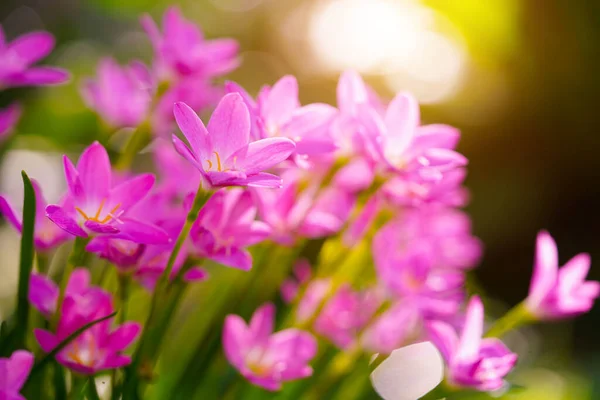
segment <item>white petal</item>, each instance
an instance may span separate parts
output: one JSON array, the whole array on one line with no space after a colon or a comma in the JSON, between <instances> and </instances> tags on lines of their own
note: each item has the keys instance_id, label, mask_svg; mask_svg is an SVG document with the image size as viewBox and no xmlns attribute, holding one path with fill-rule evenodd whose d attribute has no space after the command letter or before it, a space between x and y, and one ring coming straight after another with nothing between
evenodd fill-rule
<instances>
[{"instance_id":1,"label":"white petal","mask_svg":"<svg viewBox=\"0 0 600 400\"><path fill-rule=\"evenodd\" d=\"M417 400L435 388L443 380L444 364L441 354L431 342L423 342L398 349L392 352L389 357L376 368L371 375L371 381L376 392L385 400Z\"/></svg>"}]
</instances>

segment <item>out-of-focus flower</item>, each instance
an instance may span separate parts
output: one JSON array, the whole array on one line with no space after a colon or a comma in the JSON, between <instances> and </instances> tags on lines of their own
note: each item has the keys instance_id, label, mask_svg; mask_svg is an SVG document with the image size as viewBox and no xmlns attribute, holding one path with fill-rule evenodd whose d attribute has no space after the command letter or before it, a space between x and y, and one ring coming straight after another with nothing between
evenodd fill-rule
<instances>
[{"instance_id":1,"label":"out-of-focus flower","mask_svg":"<svg viewBox=\"0 0 600 400\"><path fill-rule=\"evenodd\" d=\"M228 266L245 270L252 269L252 258L250 253L244 248L258 243L269 237L271 231L266 223L255 220L257 212L251 193L239 188L228 189L221 189L215 193L201 210L196 221L192 227L190 234L194 246L193 250L198 256L211 259Z\"/></svg>"},{"instance_id":2,"label":"out-of-focus flower","mask_svg":"<svg viewBox=\"0 0 600 400\"><path fill-rule=\"evenodd\" d=\"M47 318L50 318L56 311L57 304L60 290L58 286L52 279L40 274L32 273L30 277L28 299L32 306L35 308ZM90 290L90 276L88 271L82 268L76 268L70 276L65 292L65 296L81 296Z\"/></svg>"},{"instance_id":3,"label":"out-of-focus flower","mask_svg":"<svg viewBox=\"0 0 600 400\"><path fill-rule=\"evenodd\" d=\"M13 130L19 119L21 114L21 109L18 104L14 103L6 108L0 110L0 143L6 140Z\"/></svg>"},{"instance_id":4,"label":"out-of-focus flower","mask_svg":"<svg viewBox=\"0 0 600 400\"><path fill-rule=\"evenodd\" d=\"M247 379L252 383L268 390L279 390L283 382L304 378L312 375L312 369L308 364L317 353L317 343L315 338L307 332L295 329L287 329L273 334L273 329L275 309L271 303L257 309L248 326L240 316L230 315L226 317L223 332L223 343L225 354L229 362Z\"/></svg>"},{"instance_id":5,"label":"out-of-focus flower","mask_svg":"<svg viewBox=\"0 0 600 400\"><path fill-rule=\"evenodd\" d=\"M114 127L136 127L146 118L151 103L153 87L152 77L144 64L140 62L132 62L129 66L121 67L113 58L105 58L99 63L96 80L88 79L81 88L83 97L89 107L94 110L109 124Z\"/></svg>"},{"instance_id":6,"label":"out-of-focus flower","mask_svg":"<svg viewBox=\"0 0 600 400\"><path fill-rule=\"evenodd\" d=\"M400 301L387 310L366 328L361 338L361 344L369 351L375 353L389 354L396 349L413 341L420 339L423 322L423 317L418 305L411 304L411 301Z\"/></svg>"},{"instance_id":7,"label":"out-of-focus flower","mask_svg":"<svg viewBox=\"0 0 600 400\"><path fill-rule=\"evenodd\" d=\"M134 341L142 329L138 323L126 322L115 329L111 328L112 323L110 319L96 324L82 333L57 354L56 358L58 362L76 372L87 375L91 375L103 370L118 368L128 365L131 361L130 357L121 353ZM60 317L56 333L36 328L33 333L44 352L50 352L69 336L88 323L109 315L114 311L110 294L97 287L89 286L89 273L86 269L80 268L74 271L70 278L65 298L60 311Z\"/></svg>"},{"instance_id":8,"label":"out-of-focus flower","mask_svg":"<svg viewBox=\"0 0 600 400\"><path fill-rule=\"evenodd\" d=\"M320 181L305 177L299 170L290 169L281 173L284 182L281 190L258 189L254 190L261 219L267 223L272 229L271 239L283 245L293 245L299 237L316 238L332 235L341 230L350 215L355 202L355 196L347 191L338 188L334 185L319 191Z\"/></svg>"},{"instance_id":9,"label":"out-of-focus flower","mask_svg":"<svg viewBox=\"0 0 600 400\"><path fill-rule=\"evenodd\" d=\"M424 342L404 347L396 350L375 369L371 375L371 381L375 390L385 400L417 400L434 389L443 380L444 365L442 357L434 345L429 342Z\"/></svg>"},{"instance_id":10,"label":"out-of-focus flower","mask_svg":"<svg viewBox=\"0 0 600 400\"><path fill-rule=\"evenodd\" d=\"M481 391L491 391L499 389L504 385L504 377L511 371L517 360L517 355L511 352L500 340L493 338L482 338L484 323L484 311L482 301L477 297L473 297L468 304L465 323L460 336L457 335L453 327L443 321L432 321L428 323L427 328L432 341L439 349L447 363L447 379L451 385L469 388Z\"/></svg>"},{"instance_id":11,"label":"out-of-focus flower","mask_svg":"<svg viewBox=\"0 0 600 400\"><path fill-rule=\"evenodd\" d=\"M40 187L36 180L31 180L36 196L36 210L34 230L34 243L36 248L41 251L49 250L56 247L71 238L71 236L51 221L45 215L45 209L47 204ZM0 211L11 225L20 233L22 229L22 221L5 197L0 196Z\"/></svg>"},{"instance_id":12,"label":"out-of-focus flower","mask_svg":"<svg viewBox=\"0 0 600 400\"><path fill-rule=\"evenodd\" d=\"M198 169L210 187L233 186L281 187L281 178L263 171L275 166L289 157L295 148L294 142L286 138L270 138L250 142L250 117L247 107L239 94L232 93L225 95L218 105L206 128L194 111L184 103L177 103L174 108L175 118L181 130L190 144L191 148L186 145L177 137L173 136L174 145L178 152Z\"/></svg>"},{"instance_id":13,"label":"out-of-focus flower","mask_svg":"<svg viewBox=\"0 0 600 400\"><path fill-rule=\"evenodd\" d=\"M586 281L585 279L590 267L591 261L589 254L583 253L576 255L561 268L558 267L558 253L557 246L553 238L547 232L543 231L537 235L536 255L533 276L528 297L525 302L528 312L539 319L558 319L576 316L587 312L592 308L594 301L600 294L600 283L595 281Z\"/></svg>"},{"instance_id":14,"label":"out-of-focus flower","mask_svg":"<svg viewBox=\"0 0 600 400\"><path fill-rule=\"evenodd\" d=\"M28 86L46 85L62 83L69 79L69 73L63 69L52 67L41 66L35 67L33 64L44 58L51 52L54 47L55 43L54 37L48 32L34 32L28 33L17 38L11 42L7 43L2 27L0 25L0 88L5 87Z\"/></svg>"},{"instance_id":15,"label":"out-of-focus flower","mask_svg":"<svg viewBox=\"0 0 600 400\"><path fill-rule=\"evenodd\" d=\"M166 232L158 227L133 218L128 213L132 207L145 197L154 184L154 176L150 174L143 174L123 182L113 187L111 165L106 150L96 141L82 153L76 168L66 155L64 159L65 176L68 185L69 195L67 202L62 205L47 205L45 214L57 225L72 235L83 237L90 235L111 235L115 238L126 239L139 243L152 244L168 243L170 239Z\"/></svg>"},{"instance_id":16,"label":"out-of-focus flower","mask_svg":"<svg viewBox=\"0 0 600 400\"><path fill-rule=\"evenodd\" d=\"M208 78L223 75L235 69L239 65L238 54L238 43L232 39L224 39L206 40L198 26L183 18L179 9L171 6L165 13L163 19L163 32L161 33L158 27L149 15L143 16L141 22L152 43L155 53L155 67L159 76L164 80L172 80L178 77L195 75L199 78Z\"/></svg>"},{"instance_id":17,"label":"out-of-focus flower","mask_svg":"<svg viewBox=\"0 0 600 400\"><path fill-rule=\"evenodd\" d=\"M266 86L261 89L256 102L238 85L229 82L226 87L229 92L239 92L246 102L251 114L252 126L259 131L253 135L257 138L278 137L286 137L294 141L296 145L296 153L300 155L320 155L332 152L336 147L334 142L329 133L329 127L337 112L335 108L329 105L321 103L316 103L301 107L298 97L298 84L296 78L288 75L283 77L271 87Z\"/></svg>"},{"instance_id":18,"label":"out-of-focus flower","mask_svg":"<svg viewBox=\"0 0 600 400\"><path fill-rule=\"evenodd\" d=\"M353 291L349 285L343 285L336 293L324 306L321 312L316 319L314 325L315 331L331 340L335 345L343 349L349 348L355 343L356 335L366 324L375 312L379 304L379 300L375 294L369 291L361 292Z\"/></svg>"},{"instance_id":19,"label":"out-of-focus flower","mask_svg":"<svg viewBox=\"0 0 600 400\"><path fill-rule=\"evenodd\" d=\"M26 398L19 394L28 377L34 362L34 356L30 352L22 350L17 350L8 358L0 358L0 375L3 379L0 379L0 399L11 400L24 400Z\"/></svg>"}]
</instances>

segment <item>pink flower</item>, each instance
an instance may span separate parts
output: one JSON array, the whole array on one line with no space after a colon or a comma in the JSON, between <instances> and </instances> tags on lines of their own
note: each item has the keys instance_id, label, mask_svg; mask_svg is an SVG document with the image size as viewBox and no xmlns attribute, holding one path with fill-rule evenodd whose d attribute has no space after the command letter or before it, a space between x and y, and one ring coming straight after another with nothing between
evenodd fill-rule
<instances>
[{"instance_id":1,"label":"pink flower","mask_svg":"<svg viewBox=\"0 0 600 400\"><path fill-rule=\"evenodd\" d=\"M226 316L223 332L223 347L228 361L247 379L253 384L272 391L279 390L283 382L305 378L313 374L312 368L307 364L317 353L317 342L311 334L297 329L287 329L273 334L273 328L275 309L271 303L257 309L248 326L239 316L233 315Z\"/></svg>"},{"instance_id":2,"label":"pink flower","mask_svg":"<svg viewBox=\"0 0 600 400\"><path fill-rule=\"evenodd\" d=\"M115 329L111 328L112 322L110 319L96 324L81 334L57 354L56 361L76 372L87 375L92 375L102 370L118 368L128 365L131 361L130 357L121 353L139 336L141 328L138 323L127 322ZM86 324L111 314L113 310L111 295L99 288L89 285L90 279L89 272L85 269L79 268L74 271L69 280L65 298L61 308L58 326L56 333L40 329L35 329L34 334L41 348L46 352L50 352L69 336Z\"/></svg>"},{"instance_id":3,"label":"pink flower","mask_svg":"<svg viewBox=\"0 0 600 400\"><path fill-rule=\"evenodd\" d=\"M55 43L54 38L49 32L33 32L23 35L7 44L2 27L0 25L0 88L5 87L46 85L62 83L69 79L69 74L62 69L44 66L36 67L31 65L35 63L48 55L53 50Z\"/></svg>"},{"instance_id":4,"label":"pink flower","mask_svg":"<svg viewBox=\"0 0 600 400\"><path fill-rule=\"evenodd\" d=\"M209 187L236 186L281 187L281 178L263 171L275 166L289 157L295 147L294 143L286 138L270 138L250 142L250 117L247 107L239 94L233 93L225 95L218 105L206 127L192 109L183 103L177 103L173 109L177 123L190 144L191 148L187 146L177 137L173 136L174 144L177 151L200 171Z\"/></svg>"},{"instance_id":5,"label":"pink flower","mask_svg":"<svg viewBox=\"0 0 600 400\"><path fill-rule=\"evenodd\" d=\"M172 7L165 12L163 19L163 34L149 15L143 16L141 22L153 45L156 58L155 62L158 75L167 80L184 76L195 75L199 78L204 77L213 77L223 75L235 69L239 63L237 56L239 45L234 39L226 39L206 40L198 27L184 18L178 8Z\"/></svg>"},{"instance_id":6,"label":"pink flower","mask_svg":"<svg viewBox=\"0 0 600 400\"><path fill-rule=\"evenodd\" d=\"M291 303L296 298L299 293L300 286L308 283L312 275L311 266L308 260L304 259L299 259L296 263L293 269L294 277L286 279L282 284L280 290L282 299L287 303Z\"/></svg>"},{"instance_id":7,"label":"pink flower","mask_svg":"<svg viewBox=\"0 0 600 400\"><path fill-rule=\"evenodd\" d=\"M34 362L34 356L30 352L22 350L17 350L8 358L0 358L0 375L3 379L0 379L0 399L7 400L25 400L25 397L19 394L19 392L25 383L28 377Z\"/></svg>"},{"instance_id":8,"label":"pink flower","mask_svg":"<svg viewBox=\"0 0 600 400\"><path fill-rule=\"evenodd\" d=\"M152 244L168 243L170 239L166 232L155 226L129 216L130 209L147 195L154 183L154 176L150 174L143 174L113 186L111 165L106 150L97 141L83 151L76 168L66 155L64 159L65 176L68 184L69 198L64 205L47 205L45 214L58 226L74 236L85 237L92 235L110 235L115 238L126 239L139 243Z\"/></svg>"},{"instance_id":9,"label":"pink flower","mask_svg":"<svg viewBox=\"0 0 600 400\"><path fill-rule=\"evenodd\" d=\"M211 259L224 265L248 271L252 266L252 258L250 253L244 248L259 243L270 236L270 228L263 222L255 220L257 210L250 192L237 188L227 190L223 189L217 191L200 211L198 218L192 227L190 234L193 245L193 250L198 256Z\"/></svg>"},{"instance_id":10,"label":"pink flower","mask_svg":"<svg viewBox=\"0 0 600 400\"><path fill-rule=\"evenodd\" d=\"M447 363L447 375L449 383L456 386L470 388L481 391L491 391L499 389L504 385L504 377L511 371L517 360L517 355L511 352L500 340L493 338L482 339L484 316L483 306L479 297L472 297L467 308L465 325L459 337L453 327L441 321L431 321L427 326L431 339L441 352Z\"/></svg>"},{"instance_id":11,"label":"pink flower","mask_svg":"<svg viewBox=\"0 0 600 400\"><path fill-rule=\"evenodd\" d=\"M20 117L21 113L21 109L18 104L14 103L6 108L0 110L0 143L6 140L16 125Z\"/></svg>"},{"instance_id":12,"label":"pink flower","mask_svg":"<svg viewBox=\"0 0 600 400\"><path fill-rule=\"evenodd\" d=\"M191 193L195 193L198 188L201 181L201 175L199 171L190 169L187 161L176 152L171 144L159 138L156 142L153 148L154 159L160 174L159 189L161 193L170 198L177 200L185 199ZM172 104L171 106L171 115L172 113Z\"/></svg>"},{"instance_id":13,"label":"pink flower","mask_svg":"<svg viewBox=\"0 0 600 400\"><path fill-rule=\"evenodd\" d=\"M545 230L537 235L536 255L533 276L528 296L525 302L528 311L538 319L558 319L576 316L587 312L592 308L594 301L600 294L600 283L595 281L586 281L585 278L589 270L591 262L589 254L583 253L576 255L559 270L558 265L558 251L555 241Z\"/></svg>"},{"instance_id":14,"label":"pink flower","mask_svg":"<svg viewBox=\"0 0 600 400\"><path fill-rule=\"evenodd\" d=\"M71 238L70 235L56 225L45 216L45 209L47 205L40 186L34 179L31 180L36 196L36 212L34 230L34 243L36 248L41 251L49 250L58 246ZM14 210L10 203L2 196L0 196L0 211L11 225L20 233L22 229L22 223L21 218Z\"/></svg>"},{"instance_id":15,"label":"pink flower","mask_svg":"<svg viewBox=\"0 0 600 400\"><path fill-rule=\"evenodd\" d=\"M332 341L338 347L344 349L350 348L355 342L356 336L360 330L364 327L376 310L380 302L374 292L370 291L361 292L353 291L350 286L346 285L341 287L333 297L326 303L321 312L314 322L314 328L316 332Z\"/></svg>"},{"instance_id":16,"label":"pink flower","mask_svg":"<svg viewBox=\"0 0 600 400\"><path fill-rule=\"evenodd\" d=\"M146 118L151 104L153 85L152 78L145 65L140 62L132 62L128 67L121 67L113 58L104 58L99 65L96 80L87 80L82 87L82 94L88 106L96 112L113 127L136 127Z\"/></svg>"},{"instance_id":17,"label":"pink flower","mask_svg":"<svg viewBox=\"0 0 600 400\"><path fill-rule=\"evenodd\" d=\"M231 82L227 84L228 92L239 92L245 100L253 120L253 127L258 130L254 135L257 139L271 137L286 137L294 141L296 145L296 153L302 155L319 155L330 153L336 149L334 142L329 133L329 127L337 112L334 107L321 103L316 103L301 107L298 97L298 83L294 76L289 75L283 77L271 87L266 86L262 88L256 103L243 88Z\"/></svg>"}]
</instances>

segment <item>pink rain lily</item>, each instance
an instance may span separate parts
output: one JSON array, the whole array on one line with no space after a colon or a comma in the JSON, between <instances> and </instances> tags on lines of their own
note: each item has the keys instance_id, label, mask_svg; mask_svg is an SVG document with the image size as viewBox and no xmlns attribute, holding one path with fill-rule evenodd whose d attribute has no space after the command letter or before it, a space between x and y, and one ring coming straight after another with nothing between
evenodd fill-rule
<instances>
[{"instance_id":1,"label":"pink rain lily","mask_svg":"<svg viewBox=\"0 0 600 400\"><path fill-rule=\"evenodd\" d=\"M300 175L298 169L289 169L282 174L284 184L281 190L255 189L253 193L255 194L260 216L272 229L271 239L283 245L293 245L299 237L314 238L328 236L340 231L349 217L355 203L355 196L347 191L331 186L319 192L320 181L316 180L309 182L307 188L305 183L307 179Z\"/></svg>"},{"instance_id":2,"label":"pink rain lily","mask_svg":"<svg viewBox=\"0 0 600 400\"><path fill-rule=\"evenodd\" d=\"M324 306L314 323L315 332L327 338L338 347L344 349L348 349L355 343L356 337L359 332L366 324L375 312L380 302L379 298L371 291L361 292L353 291L349 285L344 285L337 292Z\"/></svg>"},{"instance_id":3,"label":"pink rain lily","mask_svg":"<svg viewBox=\"0 0 600 400\"><path fill-rule=\"evenodd\" d=\"M256 220L257 209L254 203L251 193L239 188L232 189L222 189L215 193L201 210L198 217L191 230L190 236L194 246L193 250L199 257L208 258L228 266L248 271L252 266L252 258L250 253L244 248L258 243L269 237L271 231L267 224Z\"/></svg>"},{"instance_id":4,"label":"pink rain lily","mask_svg":"<svg viewBox=\"0 0 600 400\"><path fill-rule=\"evenodd\" d=\"M22 350L17 350L8 358L0 358L0 382L0 399L5 400L27 400L23 396L19 394L27 379L34 363L34 357L32 353Z\"/></svg>"},{"instance_id":5,"label":"pink rain lily","mask_svg":"<svg viewBox=\"0 0 600 400\"><path fill-rule=\"evenodd\" d=\"M69 201L63 205L47 205L45 214L58 226L74 236L85 237L92 235L111 235L115 238L127 239L138 243L153 244L169 243L170 239L166 232L158 227L134 218L129 215L130 210L147 195L154 183L154 176L150 174L143 174L113 186L111 166L106 150L97 141L85 149L75 167L68 157L64 156L64 165L69 194Z\"/></svg>"},{"instance_id":6,"label":"pink rain lily","mask_svg":"<svg viewBox=\"0 0 600 400\"><path fill-rule=\"evenodd\" d=\"M461 135L456 129L446 125L432 125L420 126L420 118L419 105L414 97L407 93L400 93L392 100L383 116L371 107L363 106L358 109L359 120L366 133L364 137L368 140L367 148L373 150L370 155L385 169L396 173L413 174L424 180L437 180L442 179L444 173L467 164L467 159L454 150Z\"/></svg>"},{"instance_id":7,"label":"pink rain lily","mask_svg":"<svg viewBox=\"0 0 600 400\"><path fill-rule=\"evenodd\" d=\"M234 39L224 39L206 40L198 26L185 19L178 8L172 7L165 12L163 19L163 32L161 33L158 27L149 15L143 16L141 22L152 43L155 52L157 73L162 79L169 80L178 77L193 75L200 77L213 77L223 75L235 69L239 65L238 54L239 45Z\"/></svg>"},{"instance_id":8,"label":"pink rain lily","mask_svg":"<svg viewBox=\"0 0 600 400\"><path fill-rule=\"evenodd\" d=\"M248 109L240 95L233 92L223 97L214 112L206 128L195 112L184 103L177 103L174 108L174 115L181 130L192 147L186 146L178 137L172 136L177 151L200 171L204 180L210 187L233 186L281 187L281 178L263 171L275 166L289 157L295 148L294 142L286 138L270 138L250 142L250 118Z\"/></svg>"},{"instance_id":9,"label":"pink rain lily","mask_svg":"<svg viewBox=\"0 0 600 400\"><path fill-rule=\"evenodd\" d=\"M308 283L312 275L311 266L308 260L302 259L297 261L293 269L293 277L286 279L282 284L280 290L282 299L287 303L291 303L297 296L300 290L300 286Z\"/></svg>"},{"instance_id":10,"label":"pink rain lily","mask_svg":"<svg viewBox=\"0 0 600 400\"><path fill-rule=\"evenodd\" d=\"M245 90L236 84L230 83L227 86L228 91L241 93L250 111L254 129L259 130L252 135L257 138L280 137L286 137L294 141L296 145L296 153L300 155L320 155L330 153L336 149L335 144L329 133L329 128L337 112L335 108L329 105L321 103L316 103L301 107L298 97L298 83L295 77L289 75L283 77L271 87L266 86L261 89L256 103Z\"/></svg>"},{"instance_id":11,"label":"pink rain lily","mask_svg":"<svg viewBox=\"0 0 600 400\"><path fill-rule=\"evenodd\" d=\"M34 230L34 243L36 248L40 251L46 251L54 248L58 246L71 238L71 236L48 219L45 214L45 209L47 205L40 186L34 179L31 180L36 196L36 212ZM0 196L0 211L9 223L20 233L22 229L22 224L21 217L14 210L14 209L4 196Z\"/></svg>"},{"instance_id":12,"label":"pink rain lily","mask_svg":"<svg viewBox=\"0 0 600 400\"><path fill-rule=\"evenodd\" d=\"M315 357L317 350L317 341L310 333L295 329L287 329L273 334L275 307L270 303L257 309L248 326L240 316L232 315L226 316L223 332L223 345L226 358L241 374L253 384L272 391L279 390L284 382L305 378L313 374L312 368L308 365L309 361Z\"/></svg>"},{"instance_id":13,"label":"pink rain lily","mask_svg":"<svg viewBox=\"0 0 600 400\"><path fill-rule=\"evenodd\" d=\"M592 307L595 300L600 294L600 282L584 280L590 268L591 260L589 254L585 253L578 254L559 269L557 244L547 231L542 231L537 235L536 255L533 276L528 296L525 302L528 311L538 319L551 320L572 317L588 312Z\"/></svg>"},{"instance_id":14,"label":"pink rain lily","mask_svg":"<svg viewBox=\"0 0 600 400\"><path fill-rule=\"evenodd\" d=\"M14 103L6 108L0 110L0 143L4 142L9 136L11 134L19 119L21 114L21 109L18 104Z\"/></svg>"},{"instance_id":15,"label":"pink rain lily","mask_svg":"<svg viewBox=\"0 0 600 400\"><path fill-rule=\"evenodd\" d=\"M149 111L152 98L153 84L151 76L145 65L140 62L132 62L129 66L121 67L113 58L106 58L100 61L96 80L87 80L82 87L81 91L88 107L94 110L112 127L136 127L145 119Z\"/></svg>"},{"instance_id":16,"label":"pink rain lily","mask_svg":"<svg viewBox=\"0 0 600 400\"><path fill-rule=\"evenodd\" d=\"M11 42L7 43L2 27L0 25L0 88L6 87L29 86L46 85L62 83L69 79L69 74L65 70L52 67L40 66L36 67L31 65L46 57L51 52L54 47L55 43L54 37L48 32L34 32L28 33L17 38Z\"/></svg>"},{"instance_id":17,"label":"pink rain lily","mask_svg":"<svg viewBox=\"0 0 600 400\"><path fill-rule=\"evenodd\" d=\"M500 340L493 338L482 338L484 323L484 311L482 301L477 297L472 297L468 305L465 324L459 337L453 327L444 322L434 321L428 323L427 328L432 341L439 349L447 363L447 379L451 385L483 391L491 391L499 389L504 386L504 377L511 371L517 360L517 355L511 352Z\"/></svg>"},{"instance_id":18,"label":"pink rain lily","mask_svg":"<svg viewBox=\"0 0 600 400\"><path fill-rule=\"evenodd\" d=\"M86 330L57 354L56 358L59 363L80 374L91 375L103 370L118 368L128 365L131 361L130 357L122 354L140 333L141 328L138 323L127 322L115 329L111 328L112 322L110 319L97 324ZM79 268L74 271L69 280L65 298L60 311L60 317L56 334L40 329L35 329L34 334L41 348L46 352L50 352L74 332L88 323L111 314L114 310L110 294L97 287L89 286L90 278L87 269Z\"/></svg>"}]
</instances>

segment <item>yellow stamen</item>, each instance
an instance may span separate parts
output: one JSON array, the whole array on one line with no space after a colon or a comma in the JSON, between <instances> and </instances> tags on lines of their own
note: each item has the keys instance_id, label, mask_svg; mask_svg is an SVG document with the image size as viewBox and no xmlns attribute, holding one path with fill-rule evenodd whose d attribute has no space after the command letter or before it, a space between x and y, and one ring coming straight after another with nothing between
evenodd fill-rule
<instances>
[{"instance_id":1,"label":"yellow stamen","mask_svg":"<svg viewBox=\"0 0 600 400\"><path fill-rule=\"evenodd\" d=\"M212 152L215 154L217 161L217 168L220 173L222 170L221 162L220 157L217 151Z\"/></svg>"},{"instance_id":2,"label":"yellow stamen","mask_svg":"<svg viewBox=\"0 0 600 400\"><path fill-rule=\"evenodd\" d=\"M80 214L84 219L89 220L90 218L86 215L87 214L78 207L75 207L76 211L80 213Z\"/></svg>"},{"instance_id":3,"label":"yellow stamen","mask_svg":"<svg viewBox=\"0 0 600 400\"><path fill-rule=\"evenodd\" d=\"M96 220L98 219L104 206L106 199L105 197L101 202L96 214L93 219Z\"/></svg>"},{"instance_id":4,"label":"yellow stamen","mask_svg":"<svg viewBox=\"0 0 600 400\"><path fill-rule=\"evenodd\" d=\"M206 160L208 164L208 170L211 170L213 165L213 164L211 160Z\"/></svg>"},{"instance_id":5,"label":"yellow stamen","mask_svg":"<svg viewBox=\"0 0 600 400\"><path fill-rule=\"evenodd\" d=\"M96 221L103 224L111 220L114 216L114 214L119 207L120 207L120 203L116 205L102 221L97 221L99 220L95 219Z\"/></svg>"}]
</instances>

